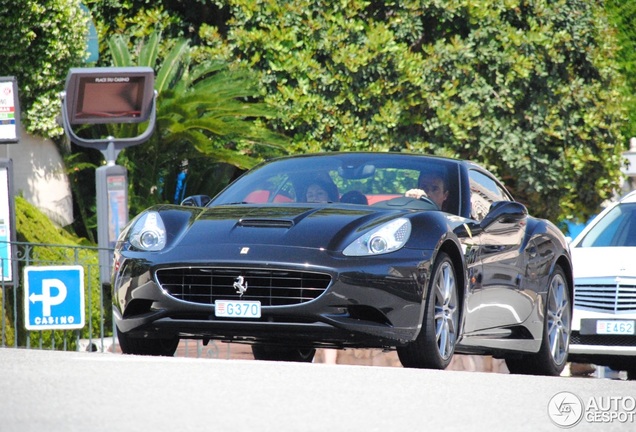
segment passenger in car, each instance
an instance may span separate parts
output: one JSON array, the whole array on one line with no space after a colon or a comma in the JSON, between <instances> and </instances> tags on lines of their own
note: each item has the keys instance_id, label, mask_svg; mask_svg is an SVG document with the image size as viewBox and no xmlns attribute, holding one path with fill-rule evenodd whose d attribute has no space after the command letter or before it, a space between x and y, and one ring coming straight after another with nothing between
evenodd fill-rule
<instances>
[{"instance_id":1,"label":"passenger in car","mask_svg":"<svg viewBox=\"0 0 636 432\"><path fill-rule=\"evenodd\" d=\"M352 190L343 194L339 201L346 203L368 205L368 200L366 196L361 192L356 190Z\"/></svg>"},{"instance_id":2,"label":"passenger in car","mask_svg":"<svg viewBox=\"0 0 636 432\"><path fill-rule=\"evenodd\" d=\"M316 179L311 182L308 186L305 193L306 202L336 202L339 200L339 196L337 188L335 184L331 183L331 184L321 179Z\"/></svg>"}]
</instances>

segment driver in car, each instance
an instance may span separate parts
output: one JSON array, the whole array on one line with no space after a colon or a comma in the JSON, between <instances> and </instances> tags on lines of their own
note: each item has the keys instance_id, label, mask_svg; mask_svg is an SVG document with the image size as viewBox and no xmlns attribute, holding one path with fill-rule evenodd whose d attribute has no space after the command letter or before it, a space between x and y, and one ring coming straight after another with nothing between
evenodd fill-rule
<instances>
[{"instance_id":1,"label":"driver in car","mask_svg":"<svg viewBox=\"0 0 636 432\"><path fill-rule=\"evenodd\" d=\"M418 188L408 190L404 195L411 198L419 199L423 197L427 197L431 200L442 210L449 193L445 182L443 178L440 174L427 172L421 174L418 180Z\"/></svg>"}]
</instances>

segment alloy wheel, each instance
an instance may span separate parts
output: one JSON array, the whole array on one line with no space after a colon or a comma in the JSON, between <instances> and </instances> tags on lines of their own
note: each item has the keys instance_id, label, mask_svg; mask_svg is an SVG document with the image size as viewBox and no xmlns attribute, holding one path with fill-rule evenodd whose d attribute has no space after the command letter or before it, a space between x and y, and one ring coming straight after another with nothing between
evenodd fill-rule
<instances>
[{"instance_id":1,"label":"alloy wheel","mask_svg":"<svg viewBox=\"0 0 636 432\"><path fill-rule=\"evenodd\" d=\"M556 364L563 364L568 354L568 350L571 326L571 313L570 302L567 290L567 285L561 274L557 273L552 280L549 293L547 312L547 323L548 327L547 332L548 340L551 354Z\"/></svg>"},{"instance_id":2,"label":"alloy wheel","mask_svg":"<svg viewBox=\"0 0 636 432\"><path fill-rule=\"evenodd\" d=\"M435 314L434 314L436 338L440 356L445 360L452 356L457 336L458 318L457 291L455 276L450 262L444 262L437 273L434 285L435 295Z\"/></svg>"}]
</instances>

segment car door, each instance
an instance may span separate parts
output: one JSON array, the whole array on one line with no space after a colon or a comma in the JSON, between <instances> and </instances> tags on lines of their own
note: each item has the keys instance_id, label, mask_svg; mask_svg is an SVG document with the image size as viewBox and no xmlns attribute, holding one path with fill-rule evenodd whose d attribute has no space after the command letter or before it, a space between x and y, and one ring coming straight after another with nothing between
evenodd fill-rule
<instances>
[{"instance_id":1,"label":"car door","mask_svg":"<svg viewBox=\"0 0 636 432\"><path fill-rule=\"evenodd\" d=\"M471 216L477 223L478 246L477 259L480 265L479 283L474 284L465 326L467 332L510 326L523 322L532 309L532 300L523 293L522 285L525 268L525 260L521 246L526 232L527 212L524 206L514 201L501 185L486 173L476 170L469 170L471 198Z\"/></svg>"}]
</instances>

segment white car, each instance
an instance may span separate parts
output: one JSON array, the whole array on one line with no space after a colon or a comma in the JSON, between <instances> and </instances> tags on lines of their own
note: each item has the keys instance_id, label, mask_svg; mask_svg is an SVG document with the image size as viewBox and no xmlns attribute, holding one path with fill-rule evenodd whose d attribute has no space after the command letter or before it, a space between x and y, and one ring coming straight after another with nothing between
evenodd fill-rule
<instances>
[{"instance_id":1,"label":"white car","mask_svg":"<svg viewBox=\"0 0 636 432\"><path fill-rule=\"evenodd\" d=\"M636 380L636 191L633 191L617 202L610 205L588 224L585 228L571 243L571 249L575 287L572 331L569 350L569 361L607 366L613 369L626 371L628 379Z\"/></svg>"}]
</instances>

